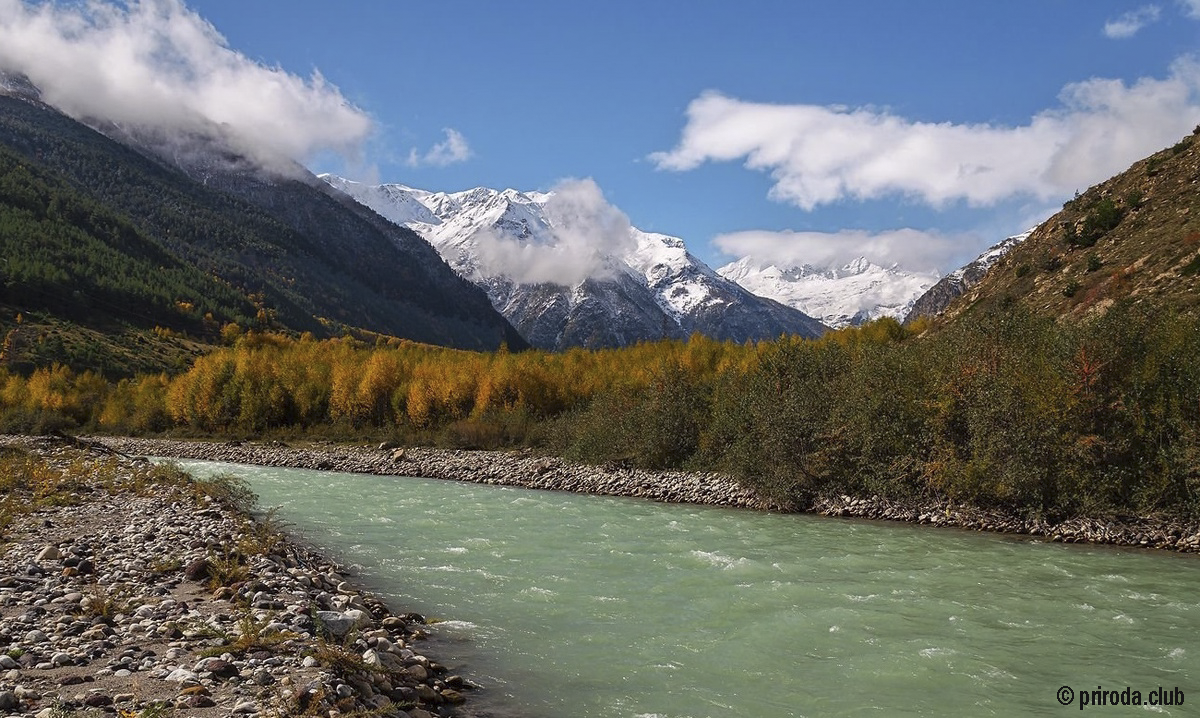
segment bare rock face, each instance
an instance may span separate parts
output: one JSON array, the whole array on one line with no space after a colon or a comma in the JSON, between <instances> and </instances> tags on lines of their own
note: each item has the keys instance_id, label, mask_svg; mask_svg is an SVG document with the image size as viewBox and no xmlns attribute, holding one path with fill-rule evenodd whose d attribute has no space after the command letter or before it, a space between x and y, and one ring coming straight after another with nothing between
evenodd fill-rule
<instances>
[{"instance_id":1,"label":"bare rock face","mask_svg":"<svg viewBox=\"0 0 1200 718\"><path fill-rule=\"evenodd\" d=\"M993 246L974 260L958 270L945 276L917 299L904 319L905 324L923 317L934 317L941 313L952 301L982 280L992 266L1016 246L1030 235L1031 231L1009 237Z\"/></svg>"}]
</instances>

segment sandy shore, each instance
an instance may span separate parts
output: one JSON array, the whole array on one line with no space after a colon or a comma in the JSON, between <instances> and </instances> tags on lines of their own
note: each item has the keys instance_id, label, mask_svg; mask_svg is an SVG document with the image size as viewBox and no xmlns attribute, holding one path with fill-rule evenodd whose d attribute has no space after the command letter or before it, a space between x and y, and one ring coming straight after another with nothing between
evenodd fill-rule
<instances>
[{"instance_id":1,"label":"sandy shore","mask_svg":"<svg viewBox=\"0 0 1200 718\"><path fill-rule=\"evenodd\" d=\"M68 715L213 716L371 715L413 718L472 715L463 704L474 686L419 651L426 629L420 616L394 613L376 597L355 587L335 564L208 495L170 469L61 440L0 437L8 478L21 471L27 479L6 491L5 522L0 560L0 713L51 718Z\"/></svg>"},{"instance_id":2,"label":"sandy shore","mask_svg":"<svg viewBox=\"0 0 1200 718\"><path fill-rule=\"evenodd\" d=\"M786 510L790 509L762 498L723 474L670 471L649 471L634 468L575 464L558 458L539 456L527 451L472 451L321 444L295 448L278 443L202 442L172 440L93 437L96 441L127 454L189 458L261 465L421 477L552 490L645 498L662 502L705 504L761 510ZM824 496L802 510L826 516L887 520L1041 537L1054 542L1105 544L1200 553L1200 521L1183 522L1155 517L1082 518L1053 523L1037 518L1016 516L945 501L922 503L891 501L880 497Z\"/></svg>"}]
</instances>

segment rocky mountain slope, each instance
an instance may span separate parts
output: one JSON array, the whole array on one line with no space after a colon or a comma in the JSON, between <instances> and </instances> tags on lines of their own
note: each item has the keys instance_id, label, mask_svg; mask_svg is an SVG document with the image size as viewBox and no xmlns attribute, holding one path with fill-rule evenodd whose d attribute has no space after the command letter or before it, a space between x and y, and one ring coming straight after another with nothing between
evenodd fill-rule
<instances>
[{"instance_id":1,"label":"rocky mountain slope","mask_svg":"<svg viewBox=\"0 0 1200 718\"><path fill-rule=\"evenodd\" d=\"M985 275L987 270L1032 233L1031 230L1007 238L991 247L969 263L942 278L913 302L904 318L906 323L922 317L930 317L938 315L956 298L979 282Z\"/></svg>"},{"instance_id":2,"label":"rocky mountain slope","mask_svg":"<svg viewBox=\"0 0 1200 718\"><path fill-rule=\"evenodd\" d=\"M213 137L162 137L133 128L89 127L38 101L35 89L10 77L0 87L0 150L6 153L13 191L0 197L0 211L19 232L7 232L2 236L4 330L16 314L59 317L107 335L159 326L211 339L226 321L330 336L360 330L461 348L492 349L504 343L518 349L526 342L491 306L485 294L458 276L418 235L384 220L296 166L284 174L263 170L228 152ZM44 248L55 232L64 233L52 270L32 261L22 236ZM86 282L117 274L106 294L86 290ZM26 197L30 172L48 189ZM188 277L165 291L162 283L181 272ZM66 238L72 232L88 236L88 242ZM66 213L63 202L84 208Z\"/></svg>"},{"instance_id":3,"label":"rocky mountain slope","mask_svg":"<svg viewBox=\"0 0 1200 718\"><path fill-rule=\"evenodd\" d=\"M400 185L368 185L325 174L325 181L392 221L424 235L458 273L486 289L493 304L534 346L549 349L622 346L644 340L685 337L694 332L740 342L789 334L817 337L826 327L801 312L757 295L722 277L689 253L679 238L644 232L613 221L606 236L577 237L592 231L570 213L555 212L553 194L480 188L454 193L429 192ZM603 225L612 219L606 216L587 220Z\"/></svg>"},{"instance_id":4,"label":"rocky mountain slope","mask_svg":"<svg viewBox=\"0 0 1200 718\"><path fill-rule=\"evenodd\" d=\"M718 273L752 292L800 310L834 328L840 328L884 317L902 318L911 308L915 300L938 281L938 274L905 271L897 266L883 267L862 257L840 266L818 267L807 265L781 267L774 264L760 262L751 257L745 257L718 268Z\"/></svg>"},{"instance_id":5,"label":"rocky mountain slope","mask_svg":"<svg viewBox=\"0 0 1200 718\"><path fill-rule=\"evenodd\" d=\"M1026 238L997 260L978 282L947 306L942 316L949 320L965 313L1020 304L1035 313L1068 321L1099 315L1119 301L1128 301L1156 310L1194 312L1200 302L1200 144L1200 127L1197 132L1133 165L1123 173L1092 187L1064 204L1063 209L1031 232Z\"/></svg>"}]
</instances>

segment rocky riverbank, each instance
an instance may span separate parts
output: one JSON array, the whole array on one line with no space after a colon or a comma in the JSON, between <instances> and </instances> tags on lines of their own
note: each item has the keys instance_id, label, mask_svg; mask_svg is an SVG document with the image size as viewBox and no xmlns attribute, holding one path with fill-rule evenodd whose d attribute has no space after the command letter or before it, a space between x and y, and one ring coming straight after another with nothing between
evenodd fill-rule
<instances>
[{"instance_id":1,"label":"rocky riverbank","mask_svg":"<svg viewBox=\"0 0 1200 718\"><path fill-rule=\"evenodd\" d=\"M582 465L551 457L537 456L527 451L473 451L318 444L301 448L274 443L210 442L124 438L95 438L104 445L130 455L151 455L286 467L433 478L540 489L646 498L664 502L706 504L763 510L785 510L789 508L763 499L728 476L716 473L696 473ZM876 497L861 498L839 495L820 498L805 510L822 515L898 521L1040 537L1052 541L1070 543L1095 543L1200 553L1200 523L1166 521L1144 516L1118 520L1074 519L1058 523L1020 517L944 501L922 504L899 502Z\"/></svg>"},{"instance_id":2,"label":"rocky riverbank","mask_svg":"<svg viewBox=\"0 0 1200 718\"><path fill-rule=\"evenodd\" d=\"M879 497L857 498L842 495L818 500L810 510L825 516L862 518L897 521L980 531L1040 537L1053 542L1103 544L1177 551L1183 553L1200 553L1200 523L1162 520L1151 517L1132 517L1119 520L1113 519L1079 518L1053 523L1040 519L1029 519L944 501L930 504L917 504L885 500Z\"/></svg>"},{"instance_id":3,"label":"rocky riverbank","mask_svg":"<svg viewBox=\"0 0 1200 718\"><path fill-rule=\"evenodd\" d=\"M128 455L175 457L271 466L442 479L536 489L643 498L664 502L702 504L770 510L783 508L763 499L722 474L672 471L650 471L626 467L607 467L576 464L554 457L537 456L528 451L475 451L320 444L307 447L290 447L280 443L206 442L131 438L91 437L95 441Z\"/></svg>"},{"instance_id":4,"label":"rocky riverbank","mask_svg":"<svg viewBox=\"0 0 1200 718\"><path fill-rule=\"evenodd\" d=\"M46 718L75 715L119 714L123 718L161 716L320 716L363 715L417 718L471 715L462 704L471 684L424 655L417 649L427 630L417 614L395 614L377 598L355 587L334 563L282 537L270 524L252 520L215 491L172 469L59 440L3 437L0 441L0 641L0 713Z\"/></svg>"}]
</instances>

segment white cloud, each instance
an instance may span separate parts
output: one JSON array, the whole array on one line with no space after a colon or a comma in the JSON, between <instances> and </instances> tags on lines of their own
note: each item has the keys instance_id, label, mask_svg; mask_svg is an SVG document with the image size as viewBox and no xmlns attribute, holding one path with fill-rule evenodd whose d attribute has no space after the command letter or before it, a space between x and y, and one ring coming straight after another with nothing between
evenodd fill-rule
<instances>
[{"instance_id":1,"label":"white cloud","mask_svg":"<svg viewBox=\"0 0 1200 718\"><path fill-rule=\"evenodd\" d=\"M232 49L214 27L177 0L133 0L126 4L0 1L0 69L25 74L42 92L43 100L76 118L104 120L122 125L223 135L239 150L263 161L304 160L321 150L355 153L374 127L370 118L315 72L308 80L256 62Z\"/></svg>"},{"instance_id":2,"label":"white cloud","mask_svg":"<svg viewBox=\"0 0 1200 718\"><path fill-rule=\"evenodd\" d=\"M453 164L463 162L470 158L472 152L464 136L459 132L451 128L442 128L446 139L442 142L434 144L430 149L423 154L419 154L415 148L411 149L406 163L411 167L428 166L443 167Z\"/></svg>"},{"instance_id":3,"label":"white cloud","mask_svg":"<svg viewBox=\"0 0 1200 718\"><path fill-rule=\"evenodd\" d=\"M1045 200L1061 198L1123 170L1134 161L1177 141L1200 121L1200 64L1189 57L1176 61L1166 79L1144 78L1128 86L1120 80L1092 79L1066 86L1060 95L1061 107L1041 112L1023 126L916 122L871 108L851 109L811 105L780 105L748 102L709 91L691 102L680 141L674 149L650 155L660 169L685 172L706 162L743 160L747 168L770 172L774 182L770 197L808 209L847 199L861 201L899 195L937 207L961 199L975 206L988 206L1020 195Z\"/></svg>"},{"instance_id":4,"label":"white cloud","mask_svg":"<svg viewBox=\"0 0 1200 718\"><path fill-rule=\"evenodd\" d=\"M609 258L625 254L634 247L635 242L628 217L605 199L599 186L591 179L569 179L556 186L545 203L544 214L549 226L549 237L539 241L531 241L488 231L481 232L475 236L482 265L488 275L505 275L518 283L550 283L573 286L589 278L603 278L611 275Z\"/></svg>"},{"instance_id":5,"label":"white cloud","mask_svg":"<svg viewBox=\"0 0 1200 718\"><path fill-rule=\"evenodd\" d=\"M1179 0L1179 4L1184 7L1185 15L1191 18L1196 19L1200 19L1200 0Z\"/></svg>"},{"instance_id":6,"label":"white cloud","mask_svg":"<svg viewBox=\"0 0 1200 718\"><path fill-rule=\"evenodd\" d=\"M1103 31L1105 36L1114 39L1122 39L1132 37L1143 28L1159 19L1161 11L1157 5L1148 5L1125 13L1116 19L1108 21L1104 26Z\"/></svg>"},{"instance_id":7,"label":"white cloud","mask_svg":"<svg viewBox=\"0 0 1200 718\"><path fill-rule=\"evenodd\" d=\"M944 267L962 251L963 246L977 244L978 238L905 228L880 232L848 229L834 232L748 230L719 235L711 243L728 257L738 258L749 257L760 269L773 265L784 268L808 265L818 268L839 267L861 256L885 268L894 264L913 271L931 271Z\"/></svg>"}]
</instances>

